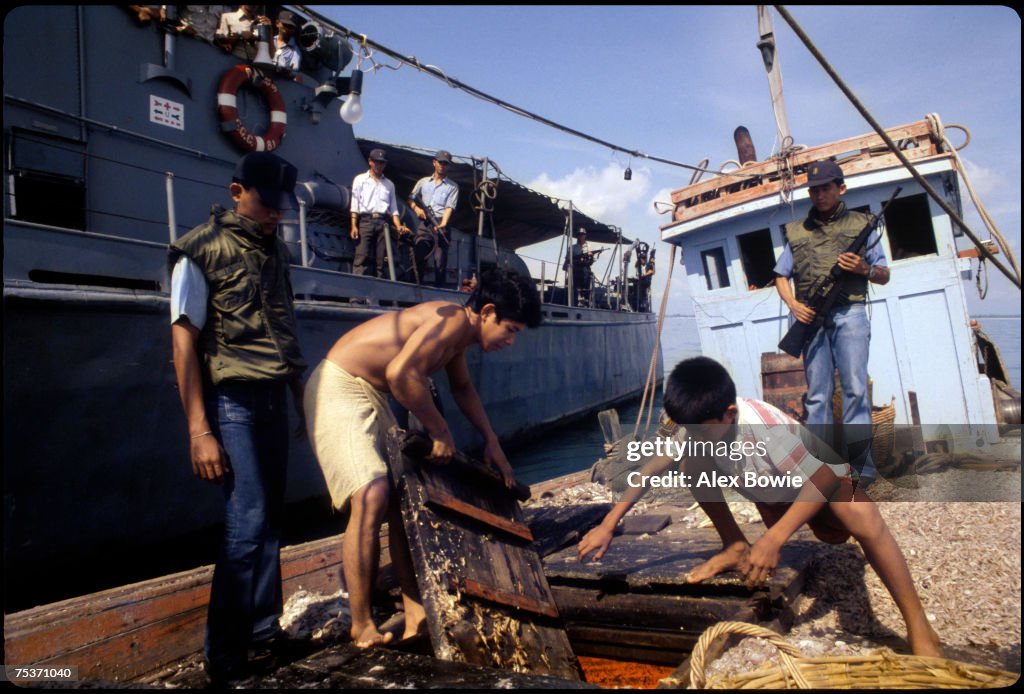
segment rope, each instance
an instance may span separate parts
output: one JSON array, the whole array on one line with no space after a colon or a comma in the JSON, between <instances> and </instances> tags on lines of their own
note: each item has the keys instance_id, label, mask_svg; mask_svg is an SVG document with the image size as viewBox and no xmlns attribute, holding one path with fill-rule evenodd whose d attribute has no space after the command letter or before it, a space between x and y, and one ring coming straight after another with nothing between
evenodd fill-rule
<instances>
[{"instance_id":1,"label":"rope","mask_svg":"<svg viewBox=\"0 0 1024 694\"><path fill-rule=\"evenodd\" d=\"M938 113L928 113L926 118L940 142L948 148L973 203L986 227L1006 257L1019 282L1021 278L1020 267L1011 247L978 197L967 173L966 168L959 155L958 151L965 148L970 142L971 138L970 132L965 126L953 124L944 127ZM955 128L965 132L966 140L959 148L953 147L944 131L949 128ZM979 293L983 299L987 291L987 276L986 278L986 288L983 293L979 283ZM979 276L980 280L980 268L983 264L984 258L980 258Z\"/></svg>"},{"instance_id":2,"label":"rope","mask_svg":"<svg viewBox=\"0 0 1024 694\"><path fill-rule=\"evenodd\" d=\"M917 170L887 133L853 93L784 6L776 5L776 9L852 104L871 126L891 151L900 161L914 179L962 230L981 252L983 257L988 260L1020 290L1021 282L1019 271L1015 274L1006 268L994 256L968 226L961 216L928 182Z\"/></svg>"},{"instance_id":3,"label":"rope","mask_svg":"<svg viewBox=\"0 0 1024 694\"><path fill-rule=\"evenodd\" d=\"M802 653L776 633L754 624L727 621L718 623L704 632L699 639L691 654L690 661L690 681L694 689L703 689L706 683L705 664L706 652L717 639L733 634L762 638L778 648L782 662L783 671L793 679L798 688L807 689L812 688L800 671L792 657L802 657Z\"/></svg>"},{"instance_id":4,"label":"rope","mask_svg":"<svg viewBox=\"0 0 1024 694\"><path fill-rule=\"evenodd\" d=\"M633 433L634 440L637 436L644 411L648 404L648 393L650 393L650 400L645 431L649 429L654 406L654 395L657 386L656 379L656 370L661 334L663 326L672 275L674 269L677 246L672 243L670 253L669 266L662 298L656 329L656 334L647 376L645 384L641 403Z\"/></svg>"}]
</instances>

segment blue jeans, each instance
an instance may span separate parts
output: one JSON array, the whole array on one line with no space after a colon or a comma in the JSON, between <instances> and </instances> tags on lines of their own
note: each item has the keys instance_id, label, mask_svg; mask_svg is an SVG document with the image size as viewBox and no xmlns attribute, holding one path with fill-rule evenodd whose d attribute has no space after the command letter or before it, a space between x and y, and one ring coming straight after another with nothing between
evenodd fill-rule
<instances>
[{"instance_id":1,"label":"blue jeans","mask_svg":"<svg viewBox=\"0 0 1024 694\"><path fill-rule=\"evenodd\" d=\"M279 382L258 382L226 381L213 388L207 401L207 411L216 435L228 456L230 469L222 487L226 503L224 537L213 578L207 621L205 654L212 668L232 670L246 665L249 642L271 636L279 630L278 619L283 610L280 559L280 539L283 514L288 446L286 385Z\"/></svg>"},{"instance_id":2,"label":"blue jeans","mask_svg":"<svg viewBox=\"0 0 1024 694\"><path fill-rule=\"evenodd\" d=\"M865 303L856 303L832 310L832 327L823 327L808 345L804 353L804 367L808 388L806 403L808 425L827 441L832 439L830 430L833 420L834 370L838 369L843 396L843 438L847 448L846 457L860 476L875 478L877 474L871 455L871 404L868 399L868 377L867 368L870 338L870 324Z\"/></svg>"}]
</instances>

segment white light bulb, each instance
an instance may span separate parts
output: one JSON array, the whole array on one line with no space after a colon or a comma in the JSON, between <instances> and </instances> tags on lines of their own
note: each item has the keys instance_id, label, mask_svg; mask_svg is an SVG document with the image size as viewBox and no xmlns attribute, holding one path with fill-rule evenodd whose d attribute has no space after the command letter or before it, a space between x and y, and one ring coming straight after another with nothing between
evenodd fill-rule
<instances>
[{"instance_id":1,"label":"white light bulb","mask_svg":"<svg viewBox=\"0 0 1024 694\"><path fill-rule=\"evenodd\" d=\"M347 96L339 111L340 116L344 122L353 125L361 121L363 114L360 97L359 93L352 93Z\"/></svg>"}]
</instances>

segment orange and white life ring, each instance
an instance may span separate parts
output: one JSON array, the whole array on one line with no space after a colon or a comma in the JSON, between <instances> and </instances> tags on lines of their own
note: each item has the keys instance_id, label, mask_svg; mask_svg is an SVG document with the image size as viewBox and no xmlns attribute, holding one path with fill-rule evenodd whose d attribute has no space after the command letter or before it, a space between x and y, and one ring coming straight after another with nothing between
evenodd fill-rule
<instances>
[{"instance_id":1,"label":"orange and white life ring","mask_svg":"<svg viewBox=\"0 0 1024 694\"><path fill-rule=\"evenodd\" d=\"M278 89L271 78L262 75L248 65L236 65L223 75L218 87L217 100L218 112L221 128L238 147L247 152L258 151L272 151L278 147L286 132L287 120L284 102ZM267 130L261 137L251 132L240 119L237 108L237 93L240 87L247 84L260 88L270 108L270 124Z\"/></svg>"}]
</instances>

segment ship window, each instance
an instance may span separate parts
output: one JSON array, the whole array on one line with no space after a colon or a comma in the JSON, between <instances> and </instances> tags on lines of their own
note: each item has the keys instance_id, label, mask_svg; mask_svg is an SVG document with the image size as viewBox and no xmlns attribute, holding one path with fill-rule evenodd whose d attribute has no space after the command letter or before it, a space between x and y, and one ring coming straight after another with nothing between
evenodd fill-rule
<instances>
[{"instance_id":1,"label":"ship window","mask_svg":"<svg viewBox=\"0 0 1024 694\"><path fill-rule=\"evenodd\" d=\"M742 266L746 280L748 290L754 290L774 285L774 268L776 261L770 230L768 228L739 235L737 238Z\"/></svg>"},{"instance_id":2,"label":"ship window","mask_svg":"<svg viewBox=\"0 0 1024 694\"><path fill-rule=\"evenodd\" d=\"M12 203L12 216L16 219L63 228L85 229L85 192L84 181L58 176L41 174L33 172L15 172L13 184L14 199Z\"/></svg>"},{"instance_id":3,"label":"ship window","mask_svg":"<svg viewBox=\"0 0 1024 694\"><path fill-rule=\"evenodd\" d=\"M893 261L926 255L937 254L938 250L929 207L926 195L924 193L894 200L885 213L885 225Z\"/></svg>"},{"instance_id":4,"label":"ship window","mask_svg":"<svg viewBox=\"0 0 1024 694\"><path fill-rule=\"evenodd\" d=\"M701 252L701 258L708 290L713 290L731 286L730 285L725 257L724 248L718 247L707 250Z\"/></svg>"},{"instance_id":5,"label":"ship window","mask_svg":"<svg viewBox=\"0 0 1024 694\"><path fill-rule=\"evenodd\" d=\"M11 216L24 221L66 228L85 229L85 194L83 145L76 141L15 128L11 142L11 182L13 197L9 202Z\"/></svg>"}]
</instances>

